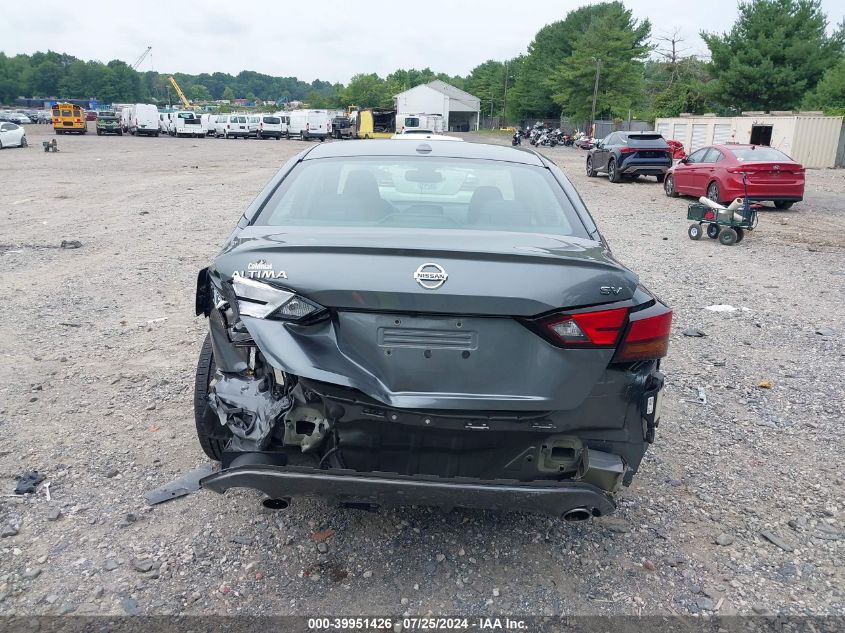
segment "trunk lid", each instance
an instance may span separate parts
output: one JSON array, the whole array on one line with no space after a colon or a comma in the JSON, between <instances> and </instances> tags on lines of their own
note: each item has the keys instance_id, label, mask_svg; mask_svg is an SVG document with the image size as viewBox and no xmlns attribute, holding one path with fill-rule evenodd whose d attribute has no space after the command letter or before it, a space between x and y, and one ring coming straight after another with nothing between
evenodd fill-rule
<instances>
[{"instance_id":1,"label":"trunk lid","mask_svg":"<svg viewBox=\"0 0 845 633\"><path fill-rule=\"evenodd\" d=\"M624 402L623 392L599 395L614 348L568 349L557 347L514 317L527 317L573 307L610 303L625 305L636 290L638 278L616 261L600 243L582 239L548 235L475 231L421 232L401 229L318 229L318 234L305 228L289 229L268 235L266 227L247 227L233 238L215 262L215 272L225 279L235 273L281 285L332 309L331 317L310 325L298 325L277 320L241 317L252 337L270 363L297 376L354 388L387 405L413 409L483 411L554 411L575 409L591 397ZM413 275L424 264L438 264L446 273L445 283L435 289L424 288ZM436 275L422 278L429 286L443 280ZM608 427L623 424L621 420L601 420Z\"/></svg>"},{"instance_id":2,"label":"trunk lid","mask_svg":"<svg viewBox=\"0 0 845 633\"><path fill-rule=\"evenodd\" d=\"M743 162L740 166L733 168L732 172L737 173L740 178L743 172L747 174L747 181L749 185L770 184L778 184L782 185L804 183L804 167L798 163L787 161L767 161L765 162Z\"/></svg>"},{"instance_id":3,"label":"trunk lid","mask_svg":"<svg viewBox=\"0 0 845 633\"><path fill-rule=\"evenodd\" d=\"M320 229L318 239L311 229L299 227L267 235L267 227L246 227L232 240L214 262L218 273L226 279L236 272L289 288L328 308L368 311L517 316L528 317L563 308L593 305L630 299L638 286L638 277L617 262L599 242L562 236L484 231L433 231L422 236L417 230L360 228Z\"/></svg>"}]
</instances>

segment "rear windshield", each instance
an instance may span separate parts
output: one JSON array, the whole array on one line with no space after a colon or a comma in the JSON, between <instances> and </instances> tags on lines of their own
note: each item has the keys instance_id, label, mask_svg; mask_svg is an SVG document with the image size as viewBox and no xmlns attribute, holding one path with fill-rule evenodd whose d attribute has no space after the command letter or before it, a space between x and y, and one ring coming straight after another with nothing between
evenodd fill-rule
<instances>
[{"instance_id":1,"label":"rear windshield","mask_svg":"<svg viewBox=\"0 0 845 633\"><path fill-rule=\"evenodd\" d=\"M264 117L263 118L263 122L269 124L279 124L281 120L277 117L270 116L266 116Z\"/></svg>"},{"instance_id":2,"label":"rear windshield","mask_svg":"<svg viewBox=\"0 0 845 633\"><path fill-rule=\"evenodd\" d=\"M420 122L419 118L413 117L406 117L404 120L404 125L408 127L419 127L420 123Z\"/></svg>"},{"instance_id":3,"label":"rear windshield","mask_svg":"<svg viewBox=\"0 0 845 633\"><path fill-rule=\"evenodd\" d=\"M669 147L661 134L655 133L653 134L647 134L627 135L627 144L634 147L640 146L655 147Z\"/></svg>"},{"instance_id":4,"label":"rear windshield","mask_svg":"<svg viewBox=\"0 0 845 633\"><path fill-rule=\"evenodd\" d=\"M740 161L756 162L757 161L792 161L790 157L776 149L769 147L763 147L759 146L752 148L730 148L731 153Z\"/></svg>"},{"instance_id":5,"label":"rear windshield","mask_svg":"<svg viewBox=\"0 0 845 633\"><path fill-rule=\"evenodd\" d=\"M559 185L545 168L498 161L419 157L361 157L357 158L334 158L305 161L297 166L265 203L253 224L271 226L334 226L485 230L542 233L589 238L575 210Z\"/></svg>"}]
</instances>

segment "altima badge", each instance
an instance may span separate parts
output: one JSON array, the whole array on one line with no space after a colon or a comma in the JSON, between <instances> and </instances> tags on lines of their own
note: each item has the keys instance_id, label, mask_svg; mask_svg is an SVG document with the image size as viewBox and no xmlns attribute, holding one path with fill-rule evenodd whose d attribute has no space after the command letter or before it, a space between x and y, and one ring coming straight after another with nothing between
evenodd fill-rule
<instances>
[{"instance_id":1,"label":"altima badge","mask_svg":"<svg viewBox=\"0 0 845 633\"><path fill-rule=\"evenodd\" d=\"M257 261L249 263L246 271L240 270L233 271L233 276L237 276L254 279L288 279L285 270L275 271L273 265L269 263L266 260L262 259Z\"/></svg>"},{"instance_id":2,"label":"altima badge","mask_svg":"<svg viewBox=\"0 0 845 633\"><path fill-rule=\"evenodd\" d=\"M448 276L444 268L437 264L433 263L424 263L414 272L413 277L420 286L426 289L436 289L442 286L446 281Z\"/></svg>"}]
</instances>

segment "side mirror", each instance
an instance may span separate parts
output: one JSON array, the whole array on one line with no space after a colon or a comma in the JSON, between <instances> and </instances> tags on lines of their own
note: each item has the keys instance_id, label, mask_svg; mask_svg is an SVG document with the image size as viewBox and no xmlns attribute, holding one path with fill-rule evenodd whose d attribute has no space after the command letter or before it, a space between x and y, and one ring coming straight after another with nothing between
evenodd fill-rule
<instances>
[{"instance_id":1,"label":"side mirror","mask_svg":"<svg viewBox=\"0 0 845 633\"><path fill-rule=\"evenodd\" d=\"M688 157L682 157L679 162L683 164L688 164L689 162Z\"/></svg>"}]
</instances>

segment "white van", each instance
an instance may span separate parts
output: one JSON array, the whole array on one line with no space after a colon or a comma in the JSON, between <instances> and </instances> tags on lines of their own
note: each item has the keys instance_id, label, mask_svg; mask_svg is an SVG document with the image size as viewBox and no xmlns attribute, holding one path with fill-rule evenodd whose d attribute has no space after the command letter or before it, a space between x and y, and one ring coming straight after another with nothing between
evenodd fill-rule
<instances>
[{"instance_id":1,"label":"white van","mask_svg":"<svg viewBox=\"0 0 845 633\"><path fill-rule=\"evenodd\" d=\"M129 129L130 122L131 116L131 106L126 105L120 111L120 122L121 128L124 133L128 133Z\"/></svg>"},{"instance_id":2,"label":"white van","mask_svg":"<svg viewBox=\"0 0 845 633\"><path fill-rule=\"evenodd\" d=\"M273 116L278 117L280 121L280 127L281 135L289 139L290 137L290 112L286 111L278 111L273 114Z\"/></svg>"},{"instance_id":3,"label":"white van","mask_svg":"<svg viewBox=\"0 0 845 633\"><path fill-rule=\"evenodd\" d=\"M128 130L130 134L159 136L160 131L159 126L159 115L156 105L137 103L129 107L129 113Z\"/></svg>"},{"instance_id":4,"label":"white van","mask_svg":"<svg viewBox=\"0 0 845 633\"><path fill-rule=\"evenodd\" d=\"M203 131L206 136L213 134L216 120L216 115L208 114L202 114L200 118Z\"/></svg>"},{"instance_id":5,"label":"white van","mask_svg":"<svg viewBox=\"0 0 845 633\"><path fill-rule=\"evenodd\" d=\"M164 112L159 112L159 132L165 134L169 133L170 113Z\"/></svg>"},{"instance_id":6,"label":"white van","mask_svg":"<svg viewBox=\"0 0 845 633\"><path fill-rule=\"evenodd\" d=\"M176 137L183 136L198 138L204 137L205 133L202 127L201 117L192 111L183 110L172 113L169 130L171 135Z\"/></svg>"},{"instance_id":7,"label":"white van","mask_svg":"<svg viewBox=\"0 0 845 633\"><path fill-rule=\"evenodd\" d=\"M282 135L282 126L281 117L269 114L264 114L259 116L258 128L256 132L256 138L260 139L267 138L275 138L277 141Z\"/></svg>"},{"instance_id":8,"label":"white van","mask_svg":"<svg viewBox=\"0 0 845 633\"><path fill-rule=\"evenodd\" d=\"M215 136L218 138L222 137L226 138L239 137L247 138L249 133L247 119L247 115L241 114L218 115L215 127Z\"/></svg>"},{"instance_id":9,"label":"white van","mask_svg":"<svg viewBox=\"0 0 845 633\"><path fill-rule=\"evenodd\" d=\"M398 113L396 116L396 133L401 134L406 131L419 130L426 130L436 134L440 134L444 131L443 120L443 116L438 114L410 113Z\"/></svg>"},{"instance_id":10,"label":"white van","mask_svg":"<svg viewBox=\"0 0 845 633\"><path fill-rule=\"evenodd\" d=\"M262 116L254 114L247 115L248 137L257 137L257 133L260 121Z\"/></svg>"},{"instance_id":11,"label":"white van","mask_svg":"<svg viewBox=\"0 0 845 633\"><path fill-rule=\"evenodd\" d=\"M291 136L299 136L303 140L307 140L311 138L319 138L321 142L326 138L331 135L331 119L327 110L318 110L310 109L308 110L294 110L289 113L290 119L290 123L288 127L288 134Z\"/></svg>"}]
</instances>

